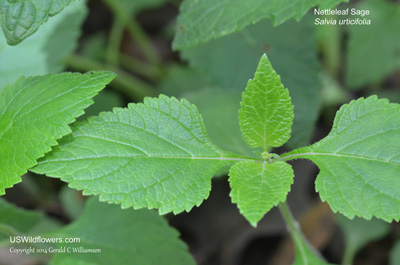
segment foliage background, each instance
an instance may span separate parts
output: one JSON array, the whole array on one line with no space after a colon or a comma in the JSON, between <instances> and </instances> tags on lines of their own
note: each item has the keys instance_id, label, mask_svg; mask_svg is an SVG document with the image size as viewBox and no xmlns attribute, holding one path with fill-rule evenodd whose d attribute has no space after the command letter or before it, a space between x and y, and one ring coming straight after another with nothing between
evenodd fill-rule
<instances>
[{"instance_id":1,"label":"foliage background","mask_svg":"<svg viewBox=\"0 0 400 265\"><path fill-rule=\"evenodd\" d=\"M155 96L160 93L186 98L197 105L203 117L211 139L226 150L253 155L241 138L237 118L240 98L248 79L252 77L261 54L266 53L285 86L289 88L295 107L295 119L291 141L280 152L317 141L329 132L335 112L340 105L358 97L375 94L400 104L400 9L398 1L351 1L338 8L354 7L371 10L371 26L314 26L314 13L309 12L298 22L292 19L274 27L269 19L264 19L237 32L179 51L172 51L172 44L180 2L172 0L132 1L88 1L86 9L83 2L74 3L41 27L39 31L16 47L7 46L3 37L0 37L0 86L13 81L21 74L34 75L67 71L111 70L118 74L117 79L94 99L96 103L87 110L82 120L117 106L124 107L129 102L139 102L146 96ZM170 224L178 229L198 264L290 264L293 249L278 211L274 209L262 220L257 229L252 228L230 201L228 185L224 169L214 181L209 199L189 213L166 216ZM328 206L322 203L314 190L314 180L318 172L313 164L294 160L295 180L288 198L289 205L300 220L304 233L331 263L340 263L344 254L355 256L353 264L396 264L394 250L400 236L399 223L386 224L376 220L368 222L357 219L351 222L331 212ZM69 189L60 181L29 173L23 177L23 182L8 190L5 199L22 207L39 210L64 225L80 216L85 200L79 192ZM10 256L4 248L0 254L0 264L20 264L24 262L39 264L40 260ZM379 233L365 235L367 231L378 231Z\"/></svg>"}]
</instances>

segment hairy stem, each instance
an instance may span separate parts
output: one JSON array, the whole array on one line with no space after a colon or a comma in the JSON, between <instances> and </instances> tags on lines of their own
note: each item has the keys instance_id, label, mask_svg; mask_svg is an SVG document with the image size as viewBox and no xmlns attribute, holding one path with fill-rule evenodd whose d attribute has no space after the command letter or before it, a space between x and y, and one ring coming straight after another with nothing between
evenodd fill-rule
<instances>
[{"instance_id":1,"label":"hairy stem","mask_svg":"<svg viewBox=\"0 0 400 265\"><path fill-rule=\"evenodd\" d=\"M287 229L291 236L293 240L296 250L300 253L301 257L298 257L304 259L304 264L308 264L307 259L307 252L310 252L323 261L325 261L320 254L308 241L301 232L299 223L295 220L288 206L287 202L283 203L279 203L278 207L279 207L282 216L286 224Z\"/></svg>"}]
</instances>

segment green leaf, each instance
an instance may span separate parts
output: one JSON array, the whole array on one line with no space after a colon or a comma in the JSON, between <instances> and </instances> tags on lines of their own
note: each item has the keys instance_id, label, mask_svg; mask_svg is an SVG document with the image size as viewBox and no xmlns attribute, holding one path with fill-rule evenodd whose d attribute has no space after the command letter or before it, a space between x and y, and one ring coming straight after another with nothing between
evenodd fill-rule
<instances>
[{"instance_id":1,"label":"green leaf","mask_svg":"<svg viewBox=\"0 0 400 265\"><path fill-rule=\"evenodd\" d=\"M157 208L161 214L172 211L176 213L189 210L195 205L200 205L203 200L208 197L211 186L211 179L213 175L219 168L231 164L238 159L235 155L226 153L216 147L208 138L202 119L195 106L184 100L179 100L161 95L159 98L146 98L143 104L129 104L127 109L115 108L113 112L102 113L99 117L90 117L88 122L78 124L73 130L72 134L60 140L60 145L54 148L52 153L46 156L33 171L39 173L45 173L49 176L58 177L71 184L69 186L83 191L84 195L99 194L102 201L108 201L114 203L122 203L122 207L147 208Z\"/></svg>"},{"instance_id":2,"label":"green leaf","mask_svg":"<svg viewBox=\"0 0 400 265\"><path fill-rule=\"evenodd\" d=\"M336 219L339 225L344 232L345 242L345 249L344 260L343 264L353 264L353 259L358 251L368 243L374 240L380 239L389 233L390 228L389 224L383 221L374 218L370 220L367 220L359 218L355 218L351 220L341 215L336 215Z\"/></svg>"},{"instance_id":3,"label":"green leaf","mask_svg":"<svg viewBox=\"0 0 400 265\"><path fill-rule=\"evenodd\" d=\"M261 56L265 51L276 72L281 76L282 81L289 90L294 108L294 117L291 138L287 144L292 148L302 147L309 144L320 106L319 90L321 86L319 82L319 73L320 67L317 57L317 50L313 24L311 17L306 15L301 22L289 21L278 27L273 27L268 20L264 20L254 25L248 27L239 33L233 34L187 50L182 53L184 58L189 61L190 66L196 69L202 74L207 77L217 86L229 90L243 91L250 77L253 76Z\"/></svg>"},{"instance_id":4,"label":"green leaf","mask_svg":"<svg viewBox=\"0 0 400 265\"><path fill-rule=\"evenodd\" d=\"M75 0L60 14L52 18L51 23L46 23L33 35L28 38L22 43L16 46L7 46L5 37L0 34L0 62L8 62L0 64L0 88L16 80L22 75L28 76L48 74L49 73L57 73L65 69L64 58L75 50L80 31L81 25L87 13L87 9L84 1L75 2Z\"/></svg>"},{"instance_id":5,"label":"green leaf","mask_svg":"<svg viewBox=\"0 0 400 265\"><path fill-rule=\"evenodd\" d=\"M241 30L249 24L253 24L264 18L270 18L276 26L291 18L295 18L298 20L311 8L319 4L321 8L330 8L342 2L348 2L345 0L270 0L250 0L244 1L238 0L224 1L204 0L200 1L192 0L185 0L180 7L180 13L178 17L176 33L173 45L174 50L183 49Z\"/></svg>"},{"instance_id":6,"label":"green leaf","mask_svg":"<svg viewBox=\"0 0 400 265\"><path fill-rule=\"evenodd\" d=\"M20 176L25 173L28 169L36 164L36 160L50 150L50 146L58 144L55 140L67 134L71 131L68 124L73 122L77 116L83 114L83 109L92 104L92 97L116 76L109 72L92 72L84 75L68 73L56 75L52 74L27 78L23 77L5 87L0 89L0 159L2 163L0 169L0 194L4 194L6 189L21 181Z\"/></svg>"},{"instance_id":7,"label":"green leaf","mask_svg":"<svg viewBox=\"0 0 400 265\"><path fill-rule=\"evenodd\" d=\"M312 160L321 169L316 181L316 189L320 194L322 200L328 202L333 211L338 211L350 218L357 216L369 219L374 216L389 222L400 219L400 200L398 175L400 171L400 104L391 104L385 99L378 100L377 96L372 96L366 99L362 98L342 106L337 113L332 130L327 137L308 147L298 149L281 156L286 160L298 158L306 158Z\"/></svg>"},{"instance_id":8,"label":"green leaf","mask_svg":"<svg viewBox=\"0 0 400 265\"><path fill-rule=\"evenodd\" d=\"M400 9L400 4L395 2L370 0L361 2L356 8L366 10L370 10L371 14L367 17L372 21L371 25L353 26L349 27L349 39L347 51L348 64L346 76L347 85L354 89L358 88L370 83L377 83L400 68ZM381 47L382 43L386 44Z\"/></svg>"},{"instance_id":9,"label":"green leaf","mask_svg":"<svg viewBox=\"0 0 400 265\"><path fill-rule=\"evenodd\" d=\"M0 242L4 241L9 244L10 243L9 238L10 234L7 232L10 230L16 233L26 233L38 224L44 217L42 213L38 212L25 210L17 207L3 199L0 199Z\"/></svg>"},{"instance_id":10,"label":"green leaf","mask_svg":"<svg viewBox=\"0 0 400 265\"><path fill-rule=\"evenodd\" d=\"M156 265L161 264L187 265L195 265L194 260L188 252L187 247L179 238L178 232L169 226L166 220L153 211L144 209L140 210L127 209L123 210L118 206L98 202L96 198L91 198L87 202L83 215L78 220L64 228L59 232L57 236L72 238L80 238L80 243L58 244L58 248L64 247L70 249L72 253L56 253L50 265L71 264L94 264L98 265L123 264ZM100 249L102 253L74 253L73 250L82 248L87 249Z\"/></svg>"},{"instance_id":11,"label":"green leaf","mask_svg":"<svg viewBox=\"0 0 400 265\"><path fill-rule=\"evenodd\" d=\"M232 202L237 204L240 211L251 224L254 228L261 219L269 210L280 202L284 202L290 189L290 187L293 182L293 171L290 165L285 162L280 161L272 163L265 161L263 163L252 161L241 161L232 166L229 173L229 180L231 188L231 194Z\"/></svg>"},{"instance_id":12,"label":"green leaf","mask_svg":"<svg viewBox=\"0 0 400 265\"><path fill-rule=\"evenodd\" d=\"M400 241L397 241L390 252L390 265L396 265L400 264Z\"/></svg>"},{"instance_id":13,"label":"green leaf","mask_svg":"<svg viewBox=\"0 0 400 265\"><path fill-rule=\"evenodd\" d=\"M166 0L112 0L105 0L105 3L124 21L132 16L137 14L144 10L154 8L160 6L166 2Z\"/></svg>"},{"instance_id":14,"label":"green leaf","mask_svg":"<svg viewBox=\"0 0 400 265\"><path fill-rule=\"evenodd\" d=\"M48 18L53 16L62 11L72 0L0 0L0 19L1 27L9 45L16 45L37 31L40 26L48 20Z\"/></svg>"},{"instance_id":15,"label":"green leaf","mask_svg":"<svg viewBox=\"0 0 400 265\"><path fill-rule=\"evenodd\" d=\"M254 148L258 147L262 147L264 151L268 151L268 147L278 147L287 142L290 137L291 128L294 115L289 92L282 84L279 77L273 69L265 53L260 60L254 79L249 81L245 91L242 95L241 108L239 111L239 122L243 138L249 146Z\"/></svg>"}]
</instances>

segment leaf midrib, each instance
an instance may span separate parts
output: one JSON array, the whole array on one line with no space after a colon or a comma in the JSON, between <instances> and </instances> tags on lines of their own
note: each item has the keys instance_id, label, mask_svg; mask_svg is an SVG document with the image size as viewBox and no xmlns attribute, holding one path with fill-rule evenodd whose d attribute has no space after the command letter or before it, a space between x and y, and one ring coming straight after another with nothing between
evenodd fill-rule
<instances>
[{"instance_id":1,"label":"leaf midrib","mask_svg":"<svg viewBox=\"0 0 400 265\"><path fill-rule=\"evenodd\" d=\"M248 157L227 157L229 156L223 157L199 157L187 156L189 157L178 156L174 157L172 156L168 157L159 155L161 156L103 156L85 157L69 159L58 159L42 161L38 162L38 165L47 163L56 162L70 162L78 160L97 159L123 158L132 159L141 159L146 158L153 159L151 158L158 159L180 159L187 160L185 159L194 160L210 160L231 161L245 161L252 160L258 162L263 162L263 161L256 158Z\"/></svg>"},{"instance_id":2,"label":"leaf midrib","mask_svg":"<svg viewBox=\"0 0 400 265\"><path fill-rule=\"evenodd\" d=\"M370 157L366 157L351 155L344 154L330 153L323 153L311 152L307 152L309 153L290 154L286 156L283 155L282 158L285 162L286 161L299 158L308 158L305 156L326 156L341 157L358 159L378 162L391 164L396 166L400 166L400 163L398 163L387 161L380 159Z\"/></svg>"}]
</instances>

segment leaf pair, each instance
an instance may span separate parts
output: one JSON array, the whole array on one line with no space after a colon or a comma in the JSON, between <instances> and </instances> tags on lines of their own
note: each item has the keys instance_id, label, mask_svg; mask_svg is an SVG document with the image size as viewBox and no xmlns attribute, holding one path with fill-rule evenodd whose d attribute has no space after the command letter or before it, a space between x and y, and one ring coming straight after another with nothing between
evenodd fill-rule
<instances>
[{"instance_id":1,"label":"leaf pair","mask_svg":"<svg viewBox=\"0 0 400 265\"><path fill-rule=\"evenodd\" d=\"M186 101L162 96L156 99L147 98L142 104L130 104L128 108L102 114L74 127L71 134L61 140L54 150L38 163L32 171L63 179L86 194L99 194L102 200L121 204L126 207L159 209L160 213L189 211L194 205L199 205L209 194L212 176L219 168L234 164L230 171L231 197L245 217L255 226L265 213L280 201L284 201L293 181L293 171L285 161L304 157L315 162L322 169L315 183L322 199L327 201L335 211L339 211L349 217L357 216L368 218L374 216L388 221L400 218L398 173L400 160L399 151L400 110L398 104L389 104L387 100L379 100L375 97L353 101L339 110L331 133L324 139L308 147L297 149L280 157L268 152L270 147L278 147L289 139L294 110L288 93L264 55L261 60L254 79L250 81L242 99L239 121L244 139L252 147L262 147L264 152L261 158L244 157L220 150L209 140L201 117L195 107Z\"/></svg>"}]
</instances>

